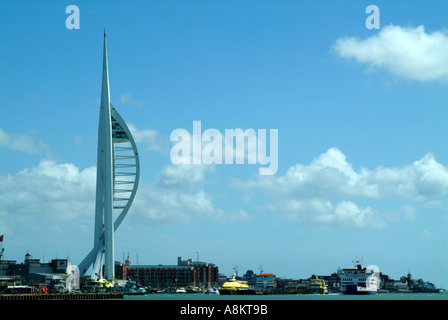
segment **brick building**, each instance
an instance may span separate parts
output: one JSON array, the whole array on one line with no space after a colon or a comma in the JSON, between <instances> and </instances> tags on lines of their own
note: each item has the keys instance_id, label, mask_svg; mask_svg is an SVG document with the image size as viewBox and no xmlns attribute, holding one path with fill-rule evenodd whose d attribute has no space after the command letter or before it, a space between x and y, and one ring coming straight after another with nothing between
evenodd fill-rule
<instances>
[{"instance_id":1,"label":"brick building","mask_svg":"<svg viewBox=\"0 0 448 320\"><path fill-rule=\"evenodd\" d=\"M201 287L209 287L218 284L218 267L214 264L199 261L183 260L182 257L178 257L177 265L133 265L129 257L124 263L116 262L115 267L115 275L117 279L130 280L136 281L144 286L148 286L154 288L170 288L194 286Z\"/></svg>"}]
</instances>

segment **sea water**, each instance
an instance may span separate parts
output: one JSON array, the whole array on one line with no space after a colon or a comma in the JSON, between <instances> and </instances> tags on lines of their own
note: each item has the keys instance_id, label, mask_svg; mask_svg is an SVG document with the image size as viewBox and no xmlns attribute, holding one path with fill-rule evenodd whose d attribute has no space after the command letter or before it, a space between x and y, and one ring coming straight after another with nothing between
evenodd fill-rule
<instances>
[{"instance_id":1,"label":"sea water","mask_svg":"<svg viewBox=\"0 0 448 320\"><path fill-rule=\"evenodd\" d=\"M277 301L310 300L448 300L448 292L443 291L439 293L380 293L369 295L354 295L332 294L321 295L317 294L296 294L274 295L214 295L199 293L192 294L186 293L174 293L170 294L166 293L158 293L143 295L125 295L124 300L188 300L192 301L209 300L207 301L239 300L246 301L251 300L266 301L273 300Z\"/></svg>"},{"instance_id":2,"label":"sea water","mask_svg":"<svg viewBox=\"0 0 448 320\"><path fill-rule=\"evenodd\" d=\"M417 310L431 310L431 314L440 314L438 308L441 312L445 309L448 293L379 293L372 295L349 295L337 294L317 295L297 294L275 295L212 295L200 293L192 294L185 293L171 294L152 294L137 296L125 296L123 300L130 304L129 309L160 310L165 319L183 319L187 316L192 319L200 318L229 319L244 319L248 317L262 317L266 319L298 319L309 316L309 310L313 310L314 314L318 319L340 315L349 315L356 314L372 317L379 316L381 310L387 313L387 318L410 319L415 316ZM421 305L431 303L431 309ZM443 300L441 303L435 300Z\"/></svg>"}]
</instances>

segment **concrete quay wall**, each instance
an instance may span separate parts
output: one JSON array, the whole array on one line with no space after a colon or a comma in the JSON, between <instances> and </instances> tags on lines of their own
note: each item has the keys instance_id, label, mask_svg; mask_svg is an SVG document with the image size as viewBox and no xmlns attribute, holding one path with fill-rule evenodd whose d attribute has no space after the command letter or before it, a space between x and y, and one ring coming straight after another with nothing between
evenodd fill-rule
<instances>
[{"instance_id":1,"label":"concrete quay wall","mask_svg":"<svg viewBox=\"0 0 448 320\"><path fill-rule=\"evenodd\" d=\"M117 299L123 299L123 293L73 293L71 294L4 294L0 295L0 301L28 301L51 300L84 300Z\"/></svg>"}]
</instances>

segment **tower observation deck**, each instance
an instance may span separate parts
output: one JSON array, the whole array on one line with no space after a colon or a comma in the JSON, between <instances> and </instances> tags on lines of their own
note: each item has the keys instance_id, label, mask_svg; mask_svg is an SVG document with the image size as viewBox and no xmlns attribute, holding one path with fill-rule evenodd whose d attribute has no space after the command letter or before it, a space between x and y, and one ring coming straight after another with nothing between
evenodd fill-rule
<instances>
[{"instance_id":1,"label":"tower observation deck","mask_svg":"<svg viewBox=\"0 0 448 320\"><path fill-rule=\"evenodd\" d=\"M92 279L104 278L110 281L114 280L114 233L120 225L128 212L136 193L138 187L140 170L139 158L135 142L125 122L110 102L110 96L106 36L104 31L103 69L98 138L97 173L95 215L95 228L93 248L79 265L80 275L84 275L89 268L93 266L91 275Z\"/></svg>"}]
</instances>

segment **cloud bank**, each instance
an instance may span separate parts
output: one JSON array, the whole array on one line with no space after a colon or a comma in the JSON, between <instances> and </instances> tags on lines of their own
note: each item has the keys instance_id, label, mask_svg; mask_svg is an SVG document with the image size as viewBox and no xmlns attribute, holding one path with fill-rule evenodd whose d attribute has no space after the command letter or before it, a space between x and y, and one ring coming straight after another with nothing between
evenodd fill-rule
<instances>
[{"instance_id":1,"label":"cloud bank","mask_svg":"<svg viewBox=\"0 0 448 320\"><path fill-rule=\"evenodd\" d=\"M82 170L73 164L42 160L36 167L24 169L17 173L4 176L0 176L0 222L3 232L13 233L18 229L25 230L46 229L70 228L70 224L84 225L86 233L92 233L94 218L94 207L96 187L96 165ZM221 221L248 220L248 213L242 209L228 212L216 206L211 195L205 191L203 186L206 181L206 174L213 170L211 166L189 165L183 165L175 166L169 165L158 174L155 182L151 184L141 181L136 197L126 220L136 225L161 224L179 224L188 223L190 219L199 217L215 219Z\"/></svg>"},{"instance_id":2,"label":"cloud bank","mask_svg":"<svg viewBox=\"0 0 448 320\"><path fill-rule=\"evenodd\" d=\"M211 191L207 187L221 182L210 176L218 167L211 165L168 165L159 172L152 183L142 180L127 220L136 225L159 224L183 224L197 218L215 219L215 221L249 221L255 217L249 214L254 205L278 214L294 223L335 227L368 228L380 228L392 222L414 220L416 216L416 203L420 203L421 208L439 208L444 206L437 197L446 195L448 187L448 169L436 160L432 154L427 154L417 161L397 167L355 168L346 158L343 152L336 148L331 148L306 165L299 163L289 168L284 175L260 176L251 180L235 182L242 191L240 195L246 207L230 204L228 208L223 209L216 205ZM35 228L44 220L49 227L73 223L86 225L86 231L93 226L94 205L96 182L96 166L80 169L75 164L43 160L36 167L24 169L17 173L0 177L0 224L5 228ZM38 153L39 147L48 150L47 145L25 134L9 134L0 129L0 139L3 146L31 153ZM131 124L130 129L144 150L163 150L157 131L149 130L140 130ZM251 202L254 194L261 195L261 203ZM383 209L391 204L395 205L394 209Z\"/></svg>"},{"instance_id":3,"label":"cloud bank","mask_svg":"<svg viewBox=\"0 0 448 320\"><path fill-rule=\"evenodd\" d=\"M141 130L136 127L133 123L128 123L128 127L135 141L143 151L156 151L162 153L169 153L168 144L163 142L164 141L160 135L158 131L151 129L145 129Z\"/></svg>"},{"instance_id":4,"label":"cloud bank","mask_svg":"<svg viewBox=\"0 0 448 320\"><path fill-rule=\"evenodd\" d=\"M258 190L268 197L267 210L279 213L291 221L299 223L307 223L331 226L368 227L379 228L392 221L409 221L415 218L415 203L447 194L448 185L448 168L437 162L432 154L428 154L411 164L404 165L400 167L390 168L380 166L373 170L365 168L355 170L352 164L348 162L342 151L336 148L330 148L327 152L323 153L308 165L297 164L289 168L284 176L266 177L260 177L254 180L244 181L238 181L236 185L246 190ZM384 202L390 201L402 203L399 207L391 211L376 210L371 206L360 207L357 202L366 200L372 202L380 200Z\"/></svg>"},{"instance_id":5,"label":"cloud bank","mask_svg":"<svg viewBox=\"0 0 448 320\"><path fill-rule=\"evenodd\" d=\"M420 26L415 28L390 25L381 28L379 33L365 39L361 39L353 37L345 37L337 39L331 50L343 58L355 59L357 62L384 69L395 75L408 79L422 81L448 79L448 34L443 31L439 31L427 33L424 26Z\"/></svg>"},{"instance_id":6,"label":"cloud bank","mask_svg":"<svg viewBox=\"0 0 448 320\"><path fill-rule=\"evenodd\" d=\"M54 155L50 147L47 143L40 140L36 138L33 134L21 133L8 133L0 128L0 146L13 150L37 155L49 156Z\"/></svg>"}]
</instances>

